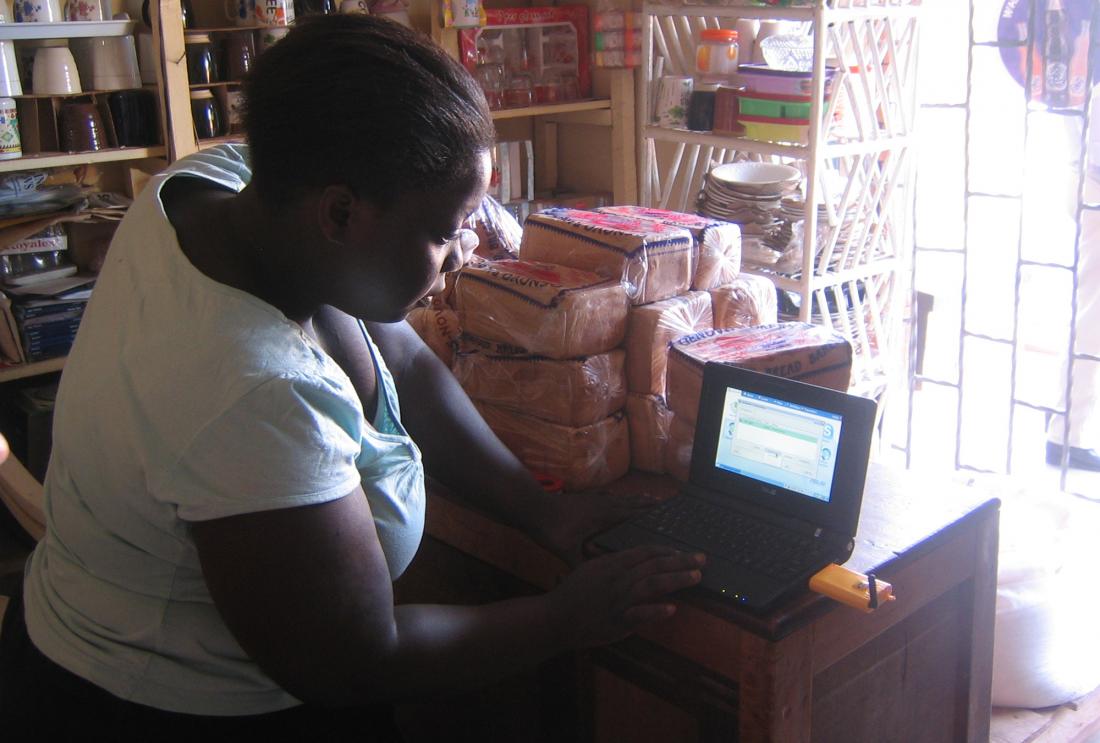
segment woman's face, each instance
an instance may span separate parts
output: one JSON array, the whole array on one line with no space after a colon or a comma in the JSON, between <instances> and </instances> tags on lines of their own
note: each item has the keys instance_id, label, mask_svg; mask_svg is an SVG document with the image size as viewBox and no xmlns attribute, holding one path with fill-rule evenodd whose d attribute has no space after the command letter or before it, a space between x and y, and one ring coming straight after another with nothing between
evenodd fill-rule
<instances>
[{"instance_id":1,"label":"woman's face","mask_svg":"<svg viewBox=\"0 0 1100 743\"><path fill-rule=\"evenodd\" d=\"M480 206L488 185L491 167L489 154L485 151L479 159L479 166L472 177L454 186L408 192L400 195L384 210L362 203L357 208L366 208L372 212L370 219L352 219L349 223L343 264L347 270L336 280L340 303L335 299L329 302L356 317L381 322L399 322L424 296L441 291L445 273L459 269L465 259L455 238L468 216Z\"/></svg>"}]
</instances>

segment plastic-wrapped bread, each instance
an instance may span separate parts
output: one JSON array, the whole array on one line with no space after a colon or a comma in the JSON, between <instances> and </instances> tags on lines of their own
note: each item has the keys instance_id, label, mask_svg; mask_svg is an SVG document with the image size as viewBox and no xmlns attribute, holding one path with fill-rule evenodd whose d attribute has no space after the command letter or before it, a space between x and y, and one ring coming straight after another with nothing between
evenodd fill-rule
<instances>
[{"instance_id":1,"label":"plastic-wrapped bread","mask_svg":"<svg viewBox=\"0 0 1100 743\"><path fill-rule=\"evenodd\" d=\"M479 244L475 251L476 255L489 260L517 259L522 235L522 228L516 219L491 196L486 193L480 206L471 217L471 223L479 239Z\"/></svg>"},{"instance_id":2,"label":"plastic-wrapped bread","mask_svg":"<svg viewBox=\"0 0 1100 743\"><path fill-rule=\"evenodd\" d=\"M635 469L659 474L666 471L665 462L669 439L669 430L672 420L672 413L661 397L652 395L641 395L632 393L627 396L625 409L630 435L631 466Z\"/></svg>"},{"instance_id":3,"label":"plastic-wrapped bread","mask_svg":"<svg viewBox=\"0 0 1100 743\"><path fill-rule=\"evenodd\" d=\"M694 441L694 421L673 413L671 417L669 428L669 437L666 452L666 470L673 478L686 483L690 480L691 459Z\"/></svg>"},{"instance_id":4,"label":"plastic-wrapped bread","mask_svg":"<svg viewBox=\"0 0 1100 743\"><path fill-rule=\"evenodd\" d=\"M463 331L492 341L505 342L528 354L558 359L595 355L620 345L625 333L628 304L623 288L619 283L590 272L551 264L514 260L503 260L468 266L459 273L452 297Z\"/></svg>"},{"instance_id":5,"label":"plastic-wrapped bread","mask_svg":"<svg viewBox=\"0 0 1100 743\"><path fill-rule=\"evenodd\" d=\"M458 280L461 275L463 270L487 266L490 262L489 260L476 254L469 258L462 269L445 273L445 279L444 288L440 294L431 297L433 304L440 302L454 309L455 305L454 296L454 290Z\"/></svg>"},{"instance_id":6,"label":"plastic-wrapped bread","mask_svg":"<svg viewBox=\"0 0 1100 743\"><path fill-rule=\"evenodd\" d=\"M623 476L630 467L629 433L625 416L621 411L590 425L579 427L562 426L496 406L475 401L476 406L492 430L529 470L561 478L567 490L581 490L605 485Z\"/></svg>"},{"instance_id":7,"label":"plastic-wrapped bread","mask_svg":"<svg viewBox=\"0 0 1100 743\"><path fill-rule=\"evenodd\" d=\"M452 370L462 386L472 399L566 426L577 427L594 423L621 409L626 399L624 368L625 352L620 348L605 353L577 359L555 360L543 357L490 355L485 353L459 353L455 359Z\"/></svg>"},{"instance_id":8,"label":"plastic-wrapped bread","mask_svg":"<svg viewBox=\"0 0 1100 743\"><path fill-rule=\"evenodd\" d=\"M741 266L741 230L740 225L695 214L636 206L612 206L597 208L598 212L653 220L669 225L687 229L693 237L692 289L705 291L730 283L739 275Z\"/></svg>"},{"instance_id":9,"label":"plastic-wrapped bread","mask_svg":"<svg viewBox=\"0 0 1100 743\"><path fill-rule=\"evenodd\" d=\"M621 281L632 304L646 304L682 293L690 287L692 242L691 234L684 229L650 220L605 213L562 208L553 208L531 215L525 222L520 254L523 260L552 262L592 272Z\"/></svg>"},{"instance_id":10,"label":"plastic-wrapped bread","mask_svg":"<svg viewBox=\"0 0 1100 743\"><path fill-rule=\"evenodd\" d=\"M681 338L672 344L668 363L667 398L669 407L686 422L694 422L697 416L704 364L711 361L725 363L846 392L851 381L852 346L841 334L825 327L802 322L790 322L756 327L712 330Z\"/></svg>"},{"instance_id":11,"label":"plastic-wrapped bread","mask_svg":"<svg viewBox=\"0 0 1100 743\"><path fill-rule=\"evenodd\" d=\"M632 393L664 396L666 373L670 343L678 338L712 328L711 296L705 292L690 292L649 304L632 306L629 311L625 344L627 388Z\"/></svg>"},{"instance_id":12,"label":"plastic-wrapped bread","mask_svg":"<svg viewBox=\"0 0 1100 743\"><path fill-rule=\"evenodd\" d=\"M460 333L458 318L454 311L440 301L425 307L417 307L408 313L407 321L431 350L448 366L452 365Z\"/></svg>"},{"instance_id":13,"label":"plastic-wrapped bread","mask_svg":"<svg viewBox=\"0 0 1100 743\"><path fill-rule=\"evenodd\" d=\"M735 328L774 324L778 322L778 313L776 288L772 281L766 277L752 274L741 274L728 285L710 290L715 328Z\"/></svg>"}]
</instances>

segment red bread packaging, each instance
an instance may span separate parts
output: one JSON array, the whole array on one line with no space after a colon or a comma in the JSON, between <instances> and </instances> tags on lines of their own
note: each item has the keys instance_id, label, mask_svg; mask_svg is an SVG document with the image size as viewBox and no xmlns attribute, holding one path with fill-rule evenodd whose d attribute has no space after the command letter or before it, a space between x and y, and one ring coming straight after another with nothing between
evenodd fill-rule
<instances>
[{"instance_id":1,"label":"red bread packaging","mask_svg":"<svg viewBox=\"0 0 1100 743\"><path fill-rule=\"evenodd\" d=\"M552 208L532 215L525 222L520 257L524 260L549 262L569 266L621 281L631 304L645 304L680 294L690 288L692 239L688 230L645 219L565 208Z\"/></svg>"},{"instance_id":2,"label":"red bread packaging","mask_svg":"<svg viewBox=\"0 0 1100 743\"><path fill-rule=\"evenodd\" d=\"M705 291L730 283L739 275L741 266L741 230L738 224L728 222L694 214L637 206L613 206L598 208L598 212L657 221L667 225L687 229L693 238L692 289Z\"/></svg>"},{"instance_id":3,"label":"red bread packaging","mask_svg":"<svg viewBox=\"0 0 1100 743\"><path fill-rule=\"evenodd\" d=\"M668 405L685 422L694 422L697 416L704 364L711 361L725 363L842 391L847 391L850 383L852 359L852 346L841 334L825 327L802 322L791 322L757 327L714 330L683 337L672 344L668 367Z\"/></svg>"},{"instance_id":4,"label":"red bread packaging","mask_svg":"<svg viewBox=\"0 0 1100 743\"><path fill-rule=\"evenodd\" d=\"M581 490L605 485L625 475L630 465L629 433L625 416L621 411L590 425L579 427L562 426L496 406L475 401L475 405L493 431L528 469L560 478L565 484L566 490Z\"/></svg>"},{"instance_id":5,"label":"red bread packaging","mask_svg":"<svg viewBox=\"0 0 1100 743\"><path fill-rule=\"evenodd\" d=\"M592 424L623 408L626 398L623 349L615 349L605 353L577 359L555 360L543 357L490 355L485 353L459 353L451 370L472 399L566 426L577 427Z\"/></svg>"},{"instance_id":6,"label":"red bread packaging","mask_svg":"<svg viewBox=\"0 0 1100 743\"><path fill-rule=\"evenodd\" d=\"M665 396L666 373L670 343L678 338L713 328L711 298L707 292L688 292L688 293L649 304L633 306L629 310L625 345L627 388L631 393Z\"/></svg>"},{"instance_id":7,"label":"red bread packaging","mask_svg":"<svg viewBox=\"0 0 1100 743\"><path fill-rule=\"evenodd\" d=\"M710 290L715 328L735 328L774 324L778 322L777 295L775 285L767 277L743 273L727 285Z\"/></svg>"},{"instance_id":8,"label":"red bread packaging","mask_svg":"<svg viewBox=\"0 0 1100 743\"><path fill-rule=\"evenodd\" d=\"M619 283L590 272L551 264L517 260L502 260L467 266L461 271L455 283L452 298L463 332L489 340L509 344L518 352L558 359L589 356L602 353L620 345L625 333L628 304L623 288Z\"/></svg>"},{"instance_id":9,"label":"red bread packaging","mask_svg":"<svg viewBox=\"0 0 1100 743\"><path fill-rule=\"evenodd\" d=\"M631 466L635 469L659 474L666 471L666 453L669 441L669 431L673 415L661 397L650 395L641 395L630 393L627 397L625 410L629 426L630 438Z\"/></svg>"}]
</instances>

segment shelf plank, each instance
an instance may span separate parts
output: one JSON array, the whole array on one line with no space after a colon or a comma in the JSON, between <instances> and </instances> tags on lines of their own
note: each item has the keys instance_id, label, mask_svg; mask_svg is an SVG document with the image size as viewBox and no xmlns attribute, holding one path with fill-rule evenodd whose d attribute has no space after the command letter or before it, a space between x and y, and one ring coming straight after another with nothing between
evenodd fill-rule
<instances>
[{"instance_id":1,"label":"shelf plank","mask_svg":"<svg viewBox=\"0 0 1100 743\"><path fill-rule=\"evenodd\" d=\"M253 24L254 25L228 26L223 26L203 28L188 28L183 31L185 37L190 36L214 33L246 32L264 30L271 27L265 25Z\"/></svg>"},{"instance_id":2,"label":"shelf plank","mask_svg":"<svg viewBox=\"0 0 1100 743\"><path fill-rule=\"evenodd\" d=\"M743 272L767 277L779 288L803 294L809 294L818 290L873 276L891 273L898 269L898 261L894 258L884 258L862 265L836 272L831 271L823 275L814 275L809 282L787 275L765 270L745 263L742 268Z\"/></svg>"},{"instance_id":3,"label":"shelf plank","mask_svg":"<svg viewBox=\"0 0 1100 743\"><path fill-rule=\"evenodd\" d=\"M788 145L710 132L649 126L645 128L644 136L653 140L679 143L698 144L764 155L774 155L805 159L809 156L810 147L802 145ZM824 157L840 157L898 149L912 144L913 139L909 134L889 137L885 136L861 141L823 143L819 148Z\"/></svg>"},{"instance_id":4,"label":"shelf plank","mask_svg":"<svg viewBox=\"0 0 1100 743\"><path fill-rule=\"evenodd\" d=\"M137 147L115 148L89 152L73 153L62 153L52 152L32 154L9 160L0 160L0 173L31 169L72 166L93 163L105 163L161 157L165 157L167 150L163 145L152 147Z\"/></svg>"},{"instance_id":5,"label":"shelf plank","mask_svg":"<svg viewBox=\"0 0 1100 743\"><path fill-rule=\"evenodd\" d=\"M721 135L705 132L649 126L644 129L644 137L658 141L678 143L698 144L715 148L730 149L764 155L776 155L804 159L809 155L809 148L801 145L784 145L727 135Z\"/></svg>"},{"instance_id":6,"label":"shelf plank","mask_svg":"<svg viewBox=\"0 0 1100 743\"><path fill-rule=\"evenodd\" d=\"M0 23L0 40L20 40L125 36L130 35L136 26L136 20L105 20L103 21L70 21L50 23L29 22L21 23Z\"/></svg>"},{"instance_id":7,"label":"shelf plank","mask_svg":"<svg viewBox=\"0 0 1100 743\"><path fill-rule=\"evenodd\" d=\"M38 362L33 362L9 366L0 368L0 383L8 382L18 379L41 375L61 370L64 366L67 357L62 356Z\"/></svg>"},{"instance_id":8,"label":"shelf plank","mask_svg":"<svg viewBox=\"0 0 1100 743\"><path fill-rule=\"evenodd\" d=\"M496 110L491 112L494 120L541 116L593 110L610 109L611 103L610 99L591 99L552 104L545 104L522 108Z\"/></svg>"},{"instance_id":9,"label":"shelf plank","mask_svg":"<svg viewBox=\"0 0 1100 743\"><path fill-rule=\"evenodd\" d=\"M745 18L774 20L813 21L816 13L821 11L827 23L838 23L869 18L913 17L921 10L919 5L866 6L845 8L819 8L810 6L794 7L784 7L734 4L720 5L668 5L663 3L645 2L643 13L655 16L714 17Z\"/></svg>"}]
</instances>

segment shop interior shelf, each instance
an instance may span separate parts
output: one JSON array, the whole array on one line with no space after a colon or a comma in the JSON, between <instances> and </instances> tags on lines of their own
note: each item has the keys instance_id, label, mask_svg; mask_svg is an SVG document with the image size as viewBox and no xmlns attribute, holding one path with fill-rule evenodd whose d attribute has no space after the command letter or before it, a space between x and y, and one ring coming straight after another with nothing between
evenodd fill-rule
<instances>
[{"instance_id":1,"label":"shop interior shelf","mask_svg":"<svg viewBox=\"0 0 1100 743\"><path fill-rule=\"evenodd\" d=\"M0 23L0 40L17 40L123 36L133 33L136 23L132 20L106 20L104 21L88 21L44 23L29 22L21 23Z\"/></svg>"},{"instance_id":2,"label":"shop interior shelf","mask_svg":"<svg viewBox=\"0 0 1100 743\"><path fill-rule=\"evenodd\" d=\"M166 149L163 145L152 147L136 147L114 148L91 152L69 153L47 152L27 155L9 160L0 160L0 173L39 168L62 167L90 163L101 163L161 157L166 156Z\"/></svg>"}]
</instances>

